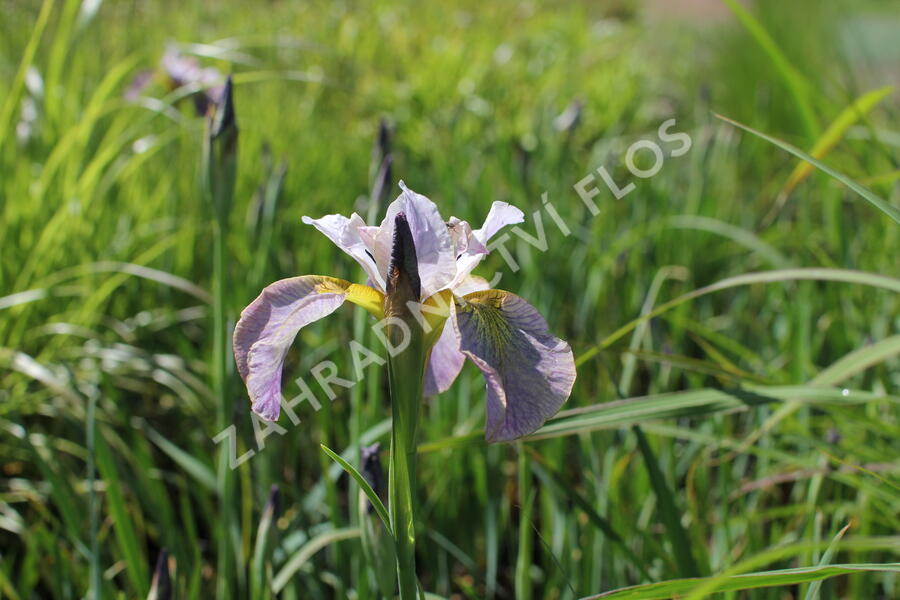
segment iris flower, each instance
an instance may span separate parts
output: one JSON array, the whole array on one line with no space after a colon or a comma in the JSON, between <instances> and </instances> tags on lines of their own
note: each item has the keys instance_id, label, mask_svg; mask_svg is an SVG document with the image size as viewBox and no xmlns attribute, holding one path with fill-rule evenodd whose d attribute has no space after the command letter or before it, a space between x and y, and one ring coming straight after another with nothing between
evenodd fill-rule
<instances>
[{"instance_id":1,"label":"iris flower","mask_svg":"<svg viewBox=\"0 0 900 600\"><path fill-rule=\"evenodd\" d=\"M362 306L379 320L385 317L386 293L390 294L389 271L397 245L394 239L399 220L406 216L403 225L414 247L413 266L419 305L432 308L418 313L426 317L426 348L431 350L423 375L425 396L448 390L468 357L484 374L487 391L486 439L492 442L511 440L533 432L558 411L571 392L576 373L570 345L551 334L544 318L527 302L511 292L491 289L485 280L471 273L488 253L488 242L502 227L524 221L522 211L506 202L494 202L481 228L475 229L455 216L445 221L432 201L408 188L400 181L401 195L391 203L380 226L368 226L359 215L328 215L318 219L303 217L303 222L312 225L358 262L368 277L366 286L327 276L311 275L283 279L268 286L243 312L234 332L234 352L238 369L248 389L253 411L267 420L276 420L280 413L282 371L286 354L301 328L330 314L347 301Z\"/></svg>"}]
</instances>

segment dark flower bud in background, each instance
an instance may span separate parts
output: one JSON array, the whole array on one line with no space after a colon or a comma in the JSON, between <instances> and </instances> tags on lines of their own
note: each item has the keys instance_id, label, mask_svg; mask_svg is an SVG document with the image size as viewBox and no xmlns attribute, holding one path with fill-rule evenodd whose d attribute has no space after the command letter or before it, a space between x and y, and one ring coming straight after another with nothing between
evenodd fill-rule
<instances>
[{"instance_id":1,"label":"dark flower bud in background","mask_svg":"<svg viewBox=\"0 0 900 600\"><path fill-rule=\"evenodd\" d=\"M152 579L150 592L147 597L148 600L169 600L172 596L171 580L168 565L168 554L165 549L161 549L158 556L156 565Z\"/></svg>"},{"instance_id":2,"label":"dark flower bud in background","mask_svg":"<svg viewBox=\"0 0 900 600\"><path fill-rule=\"evenodd\" d=\"M383 499L385 490L383 470L380 458L381 443L376 443L370 446L365 446L361 448L360 454L361 474L366 481L378 496ZM364 498L367 508L367 512L371 513L374 509L368 498Z\"/></svg>"},{"instance_id":3,"label":"dark flower bud in background","mask_svg":"<svg viewBox=\"0 0 900 600\"><path fill-rule=\"evenodd\" d=\"M579 99L574 99L566 108L566 109L553 120L553 125L556 130L562 132L570 132L575 130L580 123L583 107L583 101Z\"/></svg>"},{"instance_id":4,"label":"dark flower bud in background","mask_svg":"<svg viewBox=\"0 0 900 600\"><path fill-rule=\"evenodd\" d=\"M219 70L213 67L202 67L197 59L183 54L173 46L169 46L161 60L160 67L170 89L176 89L187 86L192 86L200 88L191 95L198 115L206 115L213 107L217 106L223 101L226 92L225 87L222 83L223 75Z\"/></svg>"},{"instance_id":5,"label":"dark flower bud in background","mask_svg":"<svg viewBox=\"0 0 900 600\"><path fill-rule=\"evenodd\" d=\"M226 80L220 103L216 104L208 119L205 149L206 159L208 193L220 223L224 223L231 209L236 175L238 129L236 121L232 89L232 80L230 75Z\"/></svg>"},{"instance_id":6,"label":"dark flower bud in background","mask_svg":"<svg viewBox=\"0 0 900 600\"><path fill-rule=\"evenodd\" d=\"M125 91L125 99L136 101L154 81L160 81L170 91L184 89L185 95L192 99L197 116L205 116L223 101L225 94L224 75L220 70L213 67L202 67L197 58L184 54L175 45L170 44L163 55L157 69L145 69L139 72Z\"/></svg>"},{"instance_id":7,"label":"dark flower bud in background","mask_svg":"<svg viewBox=\"0 0 900 600\"><path fill-rule=\"evenodd\" d=\"M382 118L379 124L378 134L373 145L372 158L370 165L370 172L371 188L367 213L367 222L371 223L375 221L383 205L387 204L391 186L393 156L391 152L391 131L386 120Z\"/></svg>"},{"instance_id":8,"label":"dark flower bud in background","mask_svg":"<svg viewBox=\"0 0 900 600\"><path fill-rule=\"evenodd\" d=\"M385 529L373 506L364 492L360 489L358 506L363 550L367 560L372 566L369 573L383 597L395 597L394 543L391 536ZM384 499L386 492L385 480L380 457L381 443L360 448L360 473L379 498Z\"/></svg>"},{"instance_id":9,"label":"dark flower bud in background","mask_svg":"<svg viewBox=\"0 0 900 600\"><path fill-rule=\"evenodd\" d=\"M273 484L270 489L266 504L263 511L262 520L266 520L273 522L277 520L281 513L281 502L280 489L278 485Z\"/></svg>"}]
</instances>

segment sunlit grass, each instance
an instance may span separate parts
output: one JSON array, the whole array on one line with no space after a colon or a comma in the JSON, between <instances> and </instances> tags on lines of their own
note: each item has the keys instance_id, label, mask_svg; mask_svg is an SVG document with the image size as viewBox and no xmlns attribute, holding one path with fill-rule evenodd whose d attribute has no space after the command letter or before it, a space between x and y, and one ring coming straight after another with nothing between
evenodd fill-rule
<instances>
[{"instance_id":1,"label":"sunlit grass","mask_svg":"<svg viewBox=\"0 0 900 600\"><path fill-rule=\"evenodd\" d=\"M896 24L880 5L821 9L818 2L762 2L747 33L737 20L697 30L642 21L628 2L560 7L546 3L381 4L365 13L339 3L267 4L263 11L228 2L212 13L195 3L102 3L96 13L84 13L81 2L12 4L0 24L0 492L0 596L20 597L146 596L159 550L166 548L176 597L207 598L220 580L218 542L229 546L239 568L228 576L238 598L272 580L284 598L377 597L378 586L361 547L357 484L319 447L322 443L356 467L359 446L388 438L387 375L372 367L363 383L322 408L298 407L302 423L257 449L244 391L233 385L238 451L260 450L234 473L233 530L224 532L217 494L217 406L228 406L213 394L211 307L214 219L200 186L203 120L158 81L138 103L123 95L138 70L155 66L168 40L195 44L205 63L234 73L240 140L237 187L226 231L227 321L269 281L303 272L358 278L353 266L299 217L356 211L365 216L381 154L371 152L382 116L390 123L393 177L428 192L446 214L477 220L493 200L510 201L526 211L525 231L537 236L533 211L541 211L549 249L542 253L515 235L508 244L521 268L514 273L495 255L478 272L530 299L575 352L579 376L565 412L521 445L484 445L482 378L469 366L448 394L427 401L420 426L418 571L425 590L441 597L504 598L571 598L695 575L727 588L724 598L804 598L810 581L827 576L818 597L889 598L899 594L896 566L900 539L898 451L900 228L887 214L898 208L897 94L881 96L851 120L848 106L889 82L875 65L848 63L840 27L870 10ZM367 322L349 310L302 331L289 361L290 382L326 357L350 374L346 346ZM638 181L623 166L625 149L671 117L693 140L687 155L667 158L658 176ZM817 156L885 204L881 212L825 173L814 172L781 198L799 163L785 151L714 118L716 111ZM618 201L602 187L594 217L572 187L600 166L637 189ZM279 487L280 511L266 529L259 524L274 483ZM554 120L577 100L582 108L575 128L560 130ZM544 191L572 232L565 237L544 212ZM747 572L778 585L739 593ZM847 122L832 145L816 153L830 124ZM22 126L23 102L37 111L28 131ZM674 581L668 589L687 595L694 586ZM850 528L827 556L828 545L848 523ZM809 20L787 31L805 9Z\"/></svg>"}]
</instances>

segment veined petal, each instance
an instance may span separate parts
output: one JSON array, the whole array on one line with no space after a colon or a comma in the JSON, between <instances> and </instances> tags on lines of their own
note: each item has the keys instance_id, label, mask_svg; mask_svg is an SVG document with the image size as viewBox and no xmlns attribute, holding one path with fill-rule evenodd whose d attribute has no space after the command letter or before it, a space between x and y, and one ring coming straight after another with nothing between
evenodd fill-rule
<instances>
[{"instance_id":1,"label":"veined petal","mask_svg":"<svg viewBox=\"0 0 900 600\"><path fill-rule=\"evenodd\" d=\"M405 213L413 239L418 263L418 270L421 282L421 298L428 298L437 291L444 289L456 273L456 264L452 241L446 225L441 217L436 205L429 198L411 191L401 180L400 185L402 193L388 208L385 218L374 238L374 258L382 278L386 281L394 232L394 221L398 213Z\"/></svg>"},{"instance_id":2,"label":"veined petal","mask_svg":"<svg viewBox=\"0 0 900 600\"><path fill-rule=\"evenodd\" d=\"M335 278L320 276L304 276L280 280L270 285L243 311L234 331L233 348L238 371L246 384L254 412L269 420L276 420L280 413L282 371L285 357L299 330L303 327L332 313L347 300L362 306L378 317L381 312L382 294L376 290Z\"/></svg>"},{"instance_id":3,"label":"veined petal","mask_svg":"<svg viewBox=\"0 0 900 600\"><path fill-rule=\"evenodd\" d=\"M426 338L426 344L434 343L426 366L424 384L424 396L431 396L444 392L451 386L461 370L465 357L460 350L460 342L459 333L448 321L452 321L455 308L455 300L450 292L445 290L429 298L424 304L424 308L434 309L440 312L422 311L430 327L434 328Z\"/></svg>"},{"instance_id":4,"label":"veined petal","mask_svg":"<svg viewBox=\"0 0 900 600\"><path fill-rule=\"evenodd\" d=\"M472 233L465 250L457 254L456 265L457 269L456 274L449 286L458 296L463 294L456 289L460 284L483 259L488 254L487 245L488 241L504 226L523 222L524 214L521 210L505 202L495 201L492 206L481 228L470 232Z\"/></svg>"},{"instance_id":5,"label":"veined petal","mask_svg":"<svg viewBox=\"0 0 900 600\"><path fill-rule=\"evenodd\" d=\"M506 291L487 290L466 295L455 308L455 325L461 337L461 351L476 364L483 373L487 383L487 412L486 437L489 442L509 441L533 432L558 411L569 396L576 376L573 354L567 343L549 333L547 323L537 311L523 299Z\"/></svg>"},{"instance_id":6,"label":"veined petal","mask_svg":"<svg viewBox=\"0 0 900 600\"><path fill-rule=\"evenodd\" d=\"M374 229L366 226L362 218L354 212L349 218L337 214L327 215L318 219L313 219L307 216L302 217L303 223L312 225L334 242L338 247L351 256L363 267L369 279L379 290L383 291L385 284L384 276L376 265L374 256L365 240L360 233Z\"/></svg>"},{"instance_id":7,"label":"veined petal","mask_svg":"<svg viewBox=\"0 0 900 600\"><path fill-rule=\"evenodd\" d=\"M424 396L432 396L448 390L459 374L465 361L465 356L460 350L460 335L456 328L450 323L445 323L440 336L431 351L431 355L426 369L424 383Z\"/></svg>"}]
</instances>

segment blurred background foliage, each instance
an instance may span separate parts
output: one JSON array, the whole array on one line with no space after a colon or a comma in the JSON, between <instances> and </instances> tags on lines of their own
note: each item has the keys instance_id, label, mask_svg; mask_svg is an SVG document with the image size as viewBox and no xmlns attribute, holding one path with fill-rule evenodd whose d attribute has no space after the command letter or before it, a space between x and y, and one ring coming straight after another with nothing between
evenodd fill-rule
<instances>
[{"instance_id":1,"label":"blurred background foliage","mask_svg":"<svg viewBox=\"0 0 900 600\"><path fill-rule=\"evenodd\" d=\"M613 343L608 336L657 304L729 277L757 271L817 266L898 277L899 226L822 173L813 173L787 194L785 184L798 162L780 149L714 119L719 112L808 150L824 145L823 160L898 206L898 93L887 89L862 110L846 110L864 95L900 80L900 5L894 2L835 0L527 2L227 2L2 0L0 44L0 597L146 597L161 548L175 597L211 598L218 582L236 597L269 597L272 579L283 598L376 598L373 562L361 549L356 488L318 448L323 442L357 464L359 444L386 438L386 378L374 367L359 385L292 427L239 469L231 503L235 518L224 523L216 490L215 400L209 385L212 215L201 194L200 166L204 121L158 69L167 46L234 77L240 149L236 197L227 240L229 319L274 279L315 272L360 281L360 269L299 219L302 215L380 211L385 198L369 197L382 152L375 143L382 119L389 129L393 176L437 201L443 212L478 223L495 199L538 212L544 191L573 233L564 237L545 216L546 253L515 238L516 273L493 255L479 273L503 272L501 287L528 297L583 360L569 408L589 407L608 417L571 421L554 439L491 447L479 442L485 404L480 375L468 365L450 392L426 402L421 434L419 575L429 593L454 598L575 598L630 585L686 576L838 563L867 564L897 562L900 314L897 291L853 283L792 281L740 286L683 303ZM634 179L623 166L624 151L672 117L694 145L620 201L604 190L593 217L572 187L602 165L622 184ZM288 363L291 379L327 357L349 373L348 341L365 337L365 316L348 309L301 332ZM900 594L896 573L867 571L829 580L820 588L789 577L778 587L721 594L727 598L892 598ZM230 381L239 451L255 446L244 389ZM766 386L761 405L709 404L703 391ZM612 400L677 392L654 411L611 417ZM258 528L272 485L281 497L270 525ZM148 68L155 74L137 94L128 91ZM225 527L228 558L214 541ZM846 403L822 388L849 389ZM827 554L828 543L849 523L849 530Z\"/></svg>"}]
</instances>

